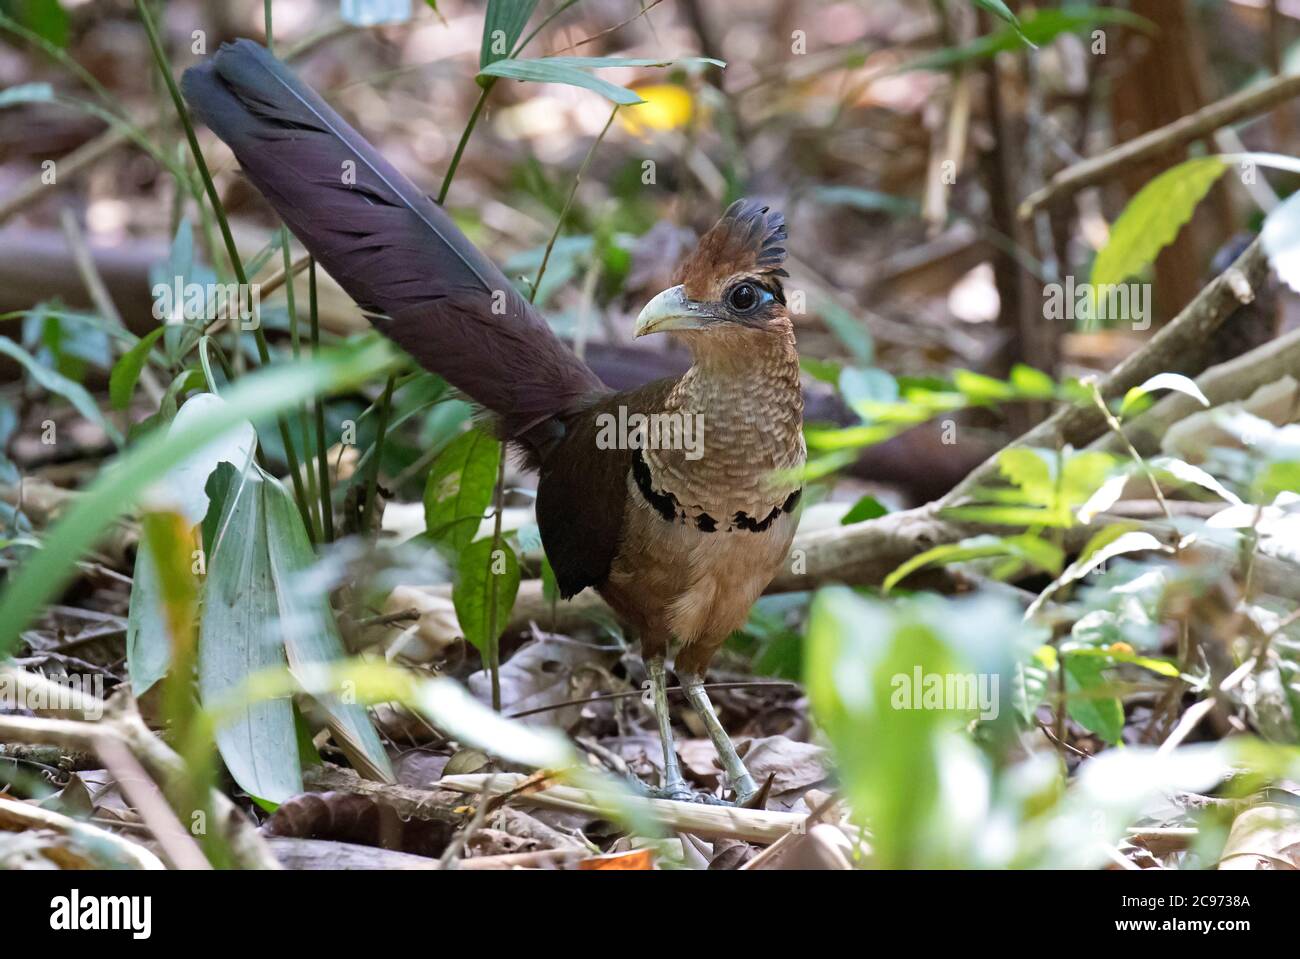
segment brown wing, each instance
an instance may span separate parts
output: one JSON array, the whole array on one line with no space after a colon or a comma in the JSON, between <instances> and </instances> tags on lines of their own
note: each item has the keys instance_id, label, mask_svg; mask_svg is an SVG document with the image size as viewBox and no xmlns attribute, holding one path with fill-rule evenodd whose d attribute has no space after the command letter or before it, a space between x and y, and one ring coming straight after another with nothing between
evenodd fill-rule
<instances>
[{"instance_id":1,"label":"brown wing","mask_svg":"<svg viewBox=\"0 0 1300 959\"><path fill-rule=\"evenodd\" d=\"M617 423L622 406L624 419L634 413L662 412L667 395L678 380L673 378L656 381L632 391L611 395L566 421L565 436L547 451L541 467L536 510L542 540L562 596L567 599L587 588L601 585L607 578L621 539L628 493L627 477L635 461L631 448L600 448L602 414L609 414Z\"/></svg>"}]
</instances>

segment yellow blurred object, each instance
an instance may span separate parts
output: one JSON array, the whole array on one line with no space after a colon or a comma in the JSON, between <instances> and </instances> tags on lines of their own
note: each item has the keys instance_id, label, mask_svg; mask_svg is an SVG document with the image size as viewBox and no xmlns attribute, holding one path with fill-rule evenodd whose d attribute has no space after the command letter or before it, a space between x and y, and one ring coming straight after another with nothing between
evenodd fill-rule
<instances>
[{"instance_id":1,"label":"yellow blurred object","mask_svg":"<svg viewBox=\"0 0 1300 959\"><path fill-rule=\"evenodd\" d=\"M653 84L631 88L646 102L624 107L620 110L618 116L624 128L634 135L643 136L652 131L665 131L677 129L685 125L691 119L694 108L694 100L689 90L676 84Z\"/></svg>"}]
</instances>

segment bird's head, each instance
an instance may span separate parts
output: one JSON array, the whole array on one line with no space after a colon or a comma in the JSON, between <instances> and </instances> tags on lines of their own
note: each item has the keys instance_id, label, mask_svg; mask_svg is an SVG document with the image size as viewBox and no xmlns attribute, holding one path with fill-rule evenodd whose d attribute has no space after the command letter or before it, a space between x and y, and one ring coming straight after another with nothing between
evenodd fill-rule
<instances>
[{"instance_id":1,"label":"bird's head","mask_svg":"<svg viewBox=\"0 0 1300 959\"><path fill-rule=\"evenodd\" d=\"M791 331L781 279L789 274L782 268L786 255L783 244L787 236L783 215L753 200L738 200L728 208L719 221L701 238L695 250L682 262L675 277L677 284L654 297L641 312L635 325L635 336L661 332L680 333L697 354L711 346L731 345L742 349L745 342Z\"/></svg>"}]
</instances>

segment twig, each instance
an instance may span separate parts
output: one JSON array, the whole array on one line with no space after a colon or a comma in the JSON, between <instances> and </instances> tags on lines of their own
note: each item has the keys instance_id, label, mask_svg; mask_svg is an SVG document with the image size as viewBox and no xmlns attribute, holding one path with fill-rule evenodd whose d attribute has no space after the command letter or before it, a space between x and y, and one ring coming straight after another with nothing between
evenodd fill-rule
<instances>
[{"instance_id":1,"label":"twig","mask_svg":"<svg viewBox=\"0 0 1300 959\"><path fill-rule=\"evenodd\" d=\"M84 716L105 716L98 721L0 716L0 740L33 744L52 743L85 752L97 752L103 736L117 736L170 797L182 792L187 785L188 772L184 761L147 728L137 713L106 705L96 698L52 683L43 677L11 668L0 667L0 676L28 702L46 702L70 705L73 711ZM220 790L212 789L211 804L236 861L245 868L279 869L280 865L246 816Z\"/></svg>"},{"instance_id":2,"label":"twig","mask_svg":"<svg viewBox=\"0 0 1300 959\"><path fill-rule=\"evenodd\" d=\"M1098 385L1104 400L1121 396L1159 372L1167 371L1173 362L1178 361L1186 368L1185 357L1193 355L1207 343L1225 320L1253 295L1267 277L1268 265L1258 238L1242 254L1224 273L1210 282L1175 319L1168 323L1139 350L1127 358ZM1106 425L1104 417L1091 405L1067 405L1012 443L1009 448L1032 446L1057 446L1056 440L1078 447L1085 445L1101 434ZM997 474L1000 453L989 458L941 501L942 505L953 505L969 496L975 488Z\"/></svg>"},{"instance_id":3,"label":"twig","mask_svg":"<svg viewBox=\"0 0 1300 959\"><path fill-rule=\"evenodd\" d=\"M107 868L121 865L123 860L142 870L164 870L165 866L152 852L140 845L106 830L76 820L57 812L26 803L0 797L0 827L11 828L18 826L33 830L41 829L52 830L77 842L88 850L99 852L99 858L92 862L95 868ZM85 867L85 861L77 864L64 863L65 868ZM116 854L110 861L104 861L104 851Z\"/></svg>"},{"instance_id":4,"label":"twig","mask_svg":"<svg viewBox=\"0 0 1300 959\"><path fill-rule=\"evenodd\" d=\"M107 322L124 330L128 330L99 272L72 210L66 207L61 211L60 222L77 270L96 309ZM147 364L141 370L140 381L151 401L156 404L163 398L163 390L153 372Z\"/></svg>"},{"instance_id":5,"label":"twig","mask_svg":"<svg viewBox=\"0 0 1300 959\"><path fill-rule=\"evenodd\" d=\"M666 828L695 834L705 838L734 838L759 843L774 842L803 823L806 818L803 814L739 808L634 797L629 797L626 802L640 804ZM551 785L522 796L519 801L542 806L605 815L602 804L587 790L565 785ZM444 788L470 793L484 792L490 775L477 774L445 777L437 785ZM518 774L497 773L495 789L508 792L528 777Z\"/></svg>"},{"instance_id":6,"label":"twig","mask_svg":"<svg viewBox=\"0 0 1300 959\"><path fill-rule=\"evenodd\" d=\"M1275 78L1231 95L1167 125L1115 146L1101 154L1058 172L1046 186L1034 192L1022 202L1017 213L1026 220L1040 207L1070 196L1085 188L1098 184L1121 170L1166 154L1176 148L1205 137L1221 127L1264 112L1300 94L1300 75L1293 74Z\"/></svg>"}]
</instances>

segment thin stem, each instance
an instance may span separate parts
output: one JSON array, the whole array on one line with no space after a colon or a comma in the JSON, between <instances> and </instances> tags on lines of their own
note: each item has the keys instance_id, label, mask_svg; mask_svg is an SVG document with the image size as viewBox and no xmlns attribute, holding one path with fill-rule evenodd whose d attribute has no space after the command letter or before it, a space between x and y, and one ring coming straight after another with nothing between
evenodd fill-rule
<instances>
[{"instance_id":1,"label":"thin stem","mask_svg":"<svg viewBox=\"0 0 1300 959\"><path fill-rule=\"evenodd\" d=\"M447 171L444 176L437 200L438 205L443 205L469 139L477 123L496 78L488 77L482 87L481 92L459 140Z\"/></svg>"},{"instance_id":2,"label":"thin stem","mask_svg":"<svg viewBox=\"0 0 1300 959\"><path fill-rule=\"evenodd\" d=\"M597 149L611 125L619 109L619 105L615 105L606 123L588 151L577 173L572 187L561 210L554 230L546 247L543 258L529 296L530 302L534 302L553 249L583 178L592 160Z\"/></svg>"},{"instance_id":3,"label":"thin stem","mask_svg":"<svg viewBox=\"0 0 1300 959\"><path fill-rule=\"evenodd\" d=\"M1174 522L1172 513L1164 497L1154 473L1147 463L1132 444L1124 432L1118 420L1110 410L1096 384L1092 383L1090 387L1094 402L1105 419L1109 427L1119 438L1134 461L1142 471L1150 484L1154 496L1166 518L1171 524ZM1175 542L1175 551L1179 547Z\"/></svg>"},{"instance_id":4,"label":"thin stem","mask_svg":"<svg viewBox=\"0 0 1300 959\"><path fill-rule=\"evenodd\" d=\"M373 523L382 451L385 440L391 409L391 401L395 385L396 375L389 375L380 405L378 429L375 445L375 454L367 487L364 509L362 516L363 521L362 530L366 529Z\"/></svg>"},{"instance_id":5,"label":"thin stem","mask_svg":"<svg viewBox=\"0 0 1300 959\"><path fill-rule=\"evenodd\" d=\"M174 78L155 25L144 0L136 0L136 7L146 32L155 62L162 76L185 133L189 147L215 215L237 280L244 290L251 289L222 204L198 142L194 126ZM295 498L309 535L314 539L299 463L285 416L280 414L277 421L295 493ZM265 366L270 364L269 348L259 319L253 330L261 365Z\"/></svg>"},{"instance_id":6,"label":"thin stem","mask_svg":"<svg viewBox=\"0 0 1300 959\"><path fill-rule=\"evenodd\" d=\"M325 540L331 543L334 539L334 532L331 487L327 447L325 438L324 407L324 399L318 398L315 404L317 451L319 480L320 506ZM309 261L309 307L311 342L313 357L318 357L320 350L320 334L317 299L317 276L314 258Z\"/></svg>"},{"instance_id":7,"label":"thin stem","mask_svg":"<svg viewBox=\"0 0 1300 959\"><path fill-rule=\"evenodd\" d=\"M501 712L500 671L500 635L498 631L498 604L499 576L492 571L492 558L501 545L506 454L506 444L502 442L499 454L498 472L495 491L494 531L488 569L489 580L488 627L487 641L488 647L488 664L490 673L493 710Z\"/></svg>"}]
</instances>

